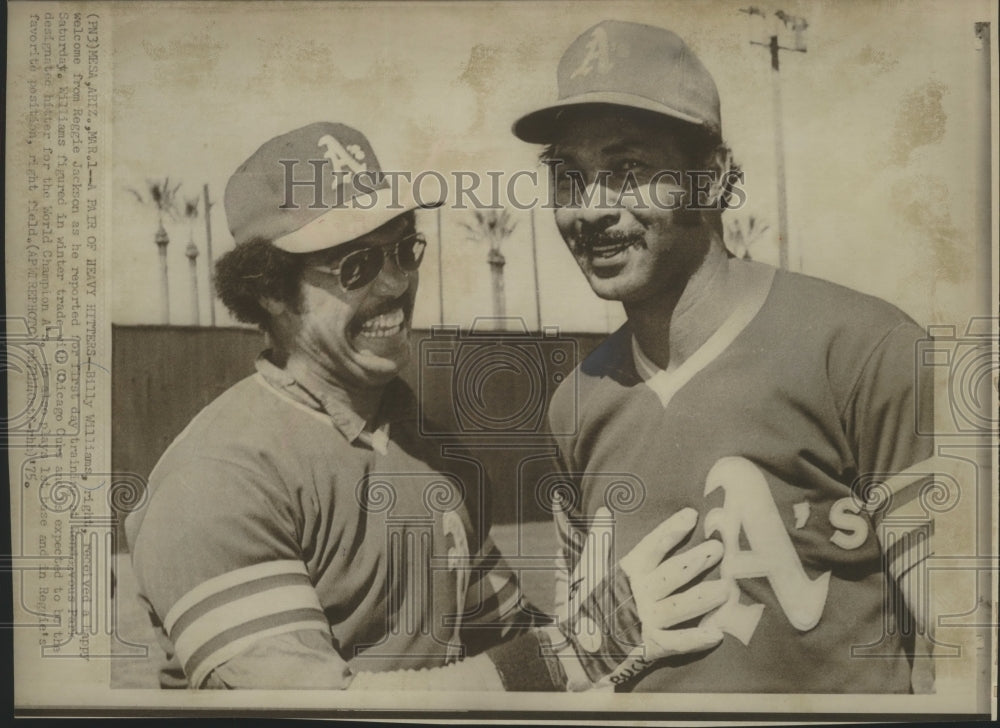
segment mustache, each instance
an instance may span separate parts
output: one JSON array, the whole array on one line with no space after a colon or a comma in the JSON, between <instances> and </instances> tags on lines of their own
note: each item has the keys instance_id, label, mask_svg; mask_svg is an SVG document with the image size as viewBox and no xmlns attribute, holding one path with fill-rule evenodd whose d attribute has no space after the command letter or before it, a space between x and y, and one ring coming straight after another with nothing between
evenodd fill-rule
<instances>
[{"instance_id":1,"label":"mustache","mask_svg":"<svg viewBox=\"0 0 1000 728\"><path fill-rule=\"evenodd\" d=\"M635 230L585 230L577 237L576 246L578 250L584 250L612 245L623 246L637 245L644 242L644 237L641 231Z\"/></svg>"},{"instance_id":2,"label":"mustache","mask_svg":"<svg viewBox=\"0 0 1000 728\"><path fill-rule=\"evenodd\" d=\"M406 319L408 321L413 308L413 301L406 291L397 298L387 300L359 311L355 315L352 319L349 329L352 333L358 332L365 321L376 316L390 312L398 308L402 309Z\"/></svg>"}]
</instances>

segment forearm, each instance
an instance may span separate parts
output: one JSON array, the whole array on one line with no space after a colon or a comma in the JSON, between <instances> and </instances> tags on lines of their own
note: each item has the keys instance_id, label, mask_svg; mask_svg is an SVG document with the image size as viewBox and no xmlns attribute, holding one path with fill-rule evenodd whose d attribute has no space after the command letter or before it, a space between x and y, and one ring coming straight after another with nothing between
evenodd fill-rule
<instances>
[{"instance_id":1,"label":"forearm","mask_svg":"<svg viewBox=\"0 0 1000 728\"><path fill-rule=\"evenodd\" d=\"M192 688L223 689L345 689L351 683L352 675L346 663L332 646L327 635L315 630L300 630L259 639L239 654L214 668L201 685L191 685Z\"/></svg>"},{"instance_id":2,"label":"forearm","mask_svg":"<svg viewBox=\"0 0 1000 728\"><path fill-rule=\"evenodd\" d=\"M698 627L678 628L722 605L729 596L726 583L712 580L678 591L720 561L723 552L719 542L709 541L663 560L693 530L698 516L687 508L664 521L606 573L590 573L585 567L597 558L582 559L583 569L574 571L569 619L552 626L535 627L462 662L438 668L351 674L325 632L309 631L309 645L284 635L256 643L252 649L215 669L224 687L286 687L273 683L287 680L281 665L291 662L293 674L306 673L302 687L397 690L402 689L446 690L562 691L625 683L649 667L657 658L712 649L723 639L720 630ZM317 675L301 666L312 661L332 667L331 675ZM280 650L282 663L267 661L269 651ZM588 547L601 539L588 538ZM300 652L307 660L295 660ZM277 641L276 647L267 648L271 641Z\"/></svg>"},{"instance_id":3,"label":"forearm","mask_svg":"<svg viewBox=\"0 0 1000 728\"><path fill-rule=\"evenodd\" d=\"M563 641L555 628L546 627L533 629L471 658L442 667L413 670L399 670L375 673L361 672L353 676L348 689L387 690L412 689L454 691L484 691L541 692L564 691L568 686L567 673L577 674L586 679L582 669L572 667L576 656L555 654L550 645Z\"/></svg>"},{"instance_id":4,"label":"forearm","mask_svg":"<svg viewBox=\"0 0 1000 728\"><path fill-rule=\"evenodd\" d=\"M541 647L548 644L548 638L536 628L525 634L468 659L441 667L353 673L321 632L313 631L294 632L261 639L240 654L215 668L199 687L209 689L426 690L433 691L548 691L565 689L566 683L560 659L545 653Z\"/></svg>"}]
</instances>

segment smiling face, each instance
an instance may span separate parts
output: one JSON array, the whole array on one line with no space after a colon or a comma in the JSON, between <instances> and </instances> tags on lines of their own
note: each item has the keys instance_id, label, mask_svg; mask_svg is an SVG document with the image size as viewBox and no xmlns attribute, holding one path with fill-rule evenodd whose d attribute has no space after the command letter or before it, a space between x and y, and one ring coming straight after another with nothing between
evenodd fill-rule
<instances>
[{"instance_id":1,"label":"smiling face","mask_svg":"<svg viewBox=\"0 0 1000 728\"><path fill-rule=\"evenodd\" d=\"M294 312L285 306L273 319L288 354L308 362L324 378L348 389L367 388L382 386L394 378L409 359L410 351L408 336L419 274L399 269L390 247L385 250L384 265L374 280L354 290L344 290L335 274L314 268L337 269L346 254L366 248L388 246L416 233L414 215L407 212L374 231L348 243L305 255L299 304Z\"/></svg>"},{"instance_id":2,"label":"smiling face","mask_svg":"<svg viewBox=\"0 0 1000 728\"><path fill-rule=\"evenodd\" d=\"M700 212L685 208L692 187L689 174L698 155L689 146L685 136L678 134L676 125L661 115L613 106L591 106L566 112L557 138L543 158L550 169L556 204L555 221L566 243L595 293L602 298L633 303L682 287L708 251L709 239Z\"/></svg>"}]
</instances>

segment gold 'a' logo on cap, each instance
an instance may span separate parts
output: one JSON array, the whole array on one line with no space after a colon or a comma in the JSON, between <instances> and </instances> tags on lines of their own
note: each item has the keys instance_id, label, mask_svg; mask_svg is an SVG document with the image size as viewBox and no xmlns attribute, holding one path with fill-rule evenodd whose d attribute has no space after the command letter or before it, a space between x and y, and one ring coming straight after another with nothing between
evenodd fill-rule
<instances>
[{"instance_id":1,"label":"gold 'a' logo on cap","mask_svg":"<svg viewBox=\"0 0 1000 728\"><path fill-rule=\"evenodd\" d=\"M584 57L579 65L571 74L570 79L583 75L588 75L596 68L602 74L607 73L611 66L609 55L607 34L604 28L598 27L593 31L588 39Z\"/></svg>"},{"instance_id":2,"label":"gold 'a' logo on cap","mask_svg":"<svg viewBox=\"0 0 1000 728\"><path fill-rule=\"evenodd\" d=\"M347 172L347 179L360 172L367 171L367 164L364 160L366 155L359 145L353 144L344 147L339 140L330 135L325 135L318 140L318 146L325 147L326 151L324 155L331 162L334 172ZM332 185L337 186L336 175Z\"/></svg>"}]
</instances>

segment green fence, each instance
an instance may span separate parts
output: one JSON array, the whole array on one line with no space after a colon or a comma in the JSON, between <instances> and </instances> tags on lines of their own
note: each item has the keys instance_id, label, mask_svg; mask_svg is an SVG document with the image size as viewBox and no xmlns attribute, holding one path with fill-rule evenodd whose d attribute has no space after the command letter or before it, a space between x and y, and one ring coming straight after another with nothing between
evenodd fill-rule
<instances>
[{"instance_id":1,"label":"green fence","mask_svg":"<svg viewBox=\"0 0 1000 728\"><path fill-rule=\"evenodd\" d=\"M544 410L557 380L604 337L599 334L548 336L499 334L482 337L432 337L428 330L411 333L414 355L403 376L421 396L423 415L444 432L461 433L454 441L462 443L481 461L494 486L493 510L495 522L537 520L547 516L536 502L535 485L554 466L543 454L551 451L551 441L530 433L544 418ZM252 373L254 360L265 345L264 335L252 329L161 326L117 326L113 328L112 465L116 472L129 471L146 478L164 450L201 408L238 380ZM459 369L467 364L484 375L479 379ZM509 422L518 435L503 434L501 422Z\"/></svg>"}]
</instances>

